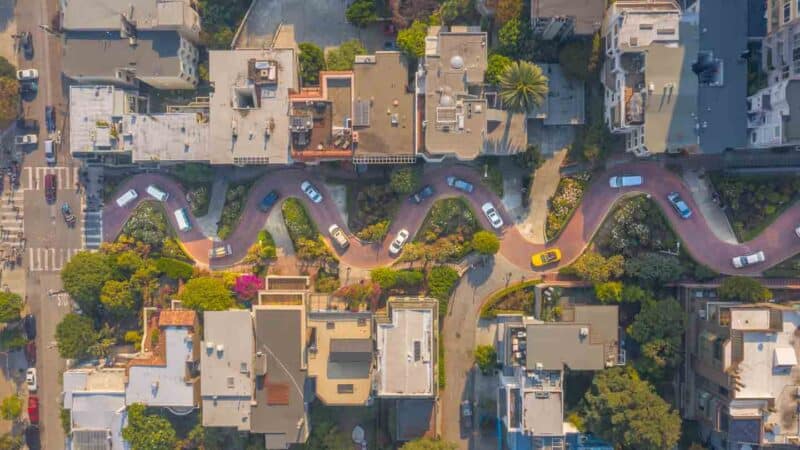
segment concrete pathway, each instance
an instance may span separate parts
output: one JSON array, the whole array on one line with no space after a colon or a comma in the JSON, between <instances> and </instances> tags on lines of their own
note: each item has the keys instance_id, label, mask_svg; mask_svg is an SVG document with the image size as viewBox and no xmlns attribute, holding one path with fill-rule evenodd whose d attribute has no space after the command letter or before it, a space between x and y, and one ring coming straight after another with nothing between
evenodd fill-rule
<instances>
[{"instance_id":1,"label":"concrete pathway","mask_svg":"<svg viewBox=\"0 0 800 450\"><path fill-rule=\"evenodd\" d=\"M219 176L212 184L210 201L208 211L206 215L201 217L197 217L197 222L204 235L210 238L217 238L218 225L222 212L225 203L225 199L228 188L228 181L226 177Z\"/></svg>"},{"instance_id":2,"label":"concrete pathway","mask_svg":"<svg viewBox=\"0 0 800 450\"><path fill-rule=\"evenodd\" d=\"M552 157L546 160L544 164L536 170L529 197L529 204L527 217L516 225L522 235L532 242L538 244L546 243L545 234L545 228L548 209L548 201L554 194L561 177L559 169L567 153L566 148L553 153Z\"/></svg>"},{"instance_id":3,"label":"concrete pathway","mask_svg":"<svg viewBox=\"0 0 800 450\"><path fill-rule=\"evenodd\" d=\"M341 184L324 183L336 208L341 216L343 221L343 225L347 224L349 220L347 209L347 187ZM325 234L328 227L332 224L317 224L321 233ZM342 228L347 228L346 225Z\"/></svg>"},{"instance_id":4,"label":"concrete pathway","mask_svg":"<svg viewBox=\"0 0 800 450\"><path fill-rule=\"evenodd\" d=\"M712 199L712 190L706 177L704 172L700 170L685 170L683 173L683 179L687 185L693 197L714 235L720 240L732 244L738 243L729 221L723 210Z\"/></svg>"},{"instance_id":5,"label":"concrete pathway","mask_svg":"<svg viewBox=\"0 0 800 450\"><path fill-rule=\"evenodd\" d=\"M283 218L282 212L280 208L276 208L275 213L271 214L267 218L266 223L264 227L271 235L275 243L277 252L278 259L288 256L294 256L295 252Z\"/></svg>"}]
</instances>

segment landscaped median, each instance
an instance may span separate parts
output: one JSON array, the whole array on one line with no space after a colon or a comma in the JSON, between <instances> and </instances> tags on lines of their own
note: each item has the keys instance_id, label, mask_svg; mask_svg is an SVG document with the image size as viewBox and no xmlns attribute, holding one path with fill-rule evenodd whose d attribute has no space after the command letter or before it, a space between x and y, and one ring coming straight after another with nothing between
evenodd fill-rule
<instances>
[{"instance_id":1,"label":"landscaped median","mask_svg":"<svg viewBox=\"0 0 800 450\"><path fill-rule=\"evenodd\" d=\"M481 307L480 314L480 319L493 319L499 314L526 314L533 315L533 299L535 286L542 281L538 279L533 279L510 286L495 292L485 301Z\"/></svg>"},{"instance_id":2,"label":"landscaped median","mask_svg":"<svg viewBox=\"0 0 800 450\"><path fill-rule=\"evenodd\" d=\"M339 261L322 239L313 221L308 214L303 204L298 200L294 198L288 198L282 204L281 209L284 221L294 248L299 259L308 262L316 262L323 266L331 265Z\"/></svg>"},{"instance_id":3,"label":"landscaped median","mask_svg":"<svg viewBox=\"0 0 800 450\"><path fill-rule=\"evenodd\" d=\"M225 239L230 236L238 224L246 204L249 192L256 180L251 179L245 181L229 185L225 196L225 201L220 218L217 224L218 228L217 233L220 239Z\"/></svg>"},{"instance_id":4,"label":"landscaped median","mask_svg":"<svg viewBox=\"0 0 800 450\"><path fill-rule=\"evenodd\" d=\"M573 215L580 203L591 178L590 172L584 172L573 176L561 178L555 193L548 201L549 210L547 216L545 233L547 241L552 241L558 238L560 234Z\"/></svg>"},{"instance_id":5,"label":"landscaped median","mask_svg":"<svg viewBox=\"0 0 800 450\"><path fill-rule=\"evenodd\" d=\"M430 209L413 242L406 245L401 256L402 261L416 261L455 262L466 256L472 249L472 236L481 229L475 214L465 199L461 198L449 198L436 201Z\"/></svg>"}]
</instances>

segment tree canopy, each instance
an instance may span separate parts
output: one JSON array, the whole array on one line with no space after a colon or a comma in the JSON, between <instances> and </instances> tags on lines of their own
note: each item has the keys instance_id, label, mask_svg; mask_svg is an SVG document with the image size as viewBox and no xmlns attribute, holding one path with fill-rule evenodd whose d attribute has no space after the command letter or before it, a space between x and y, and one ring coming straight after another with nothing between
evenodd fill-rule
<instances>
[{"instance_id":1,"label":"tree canopy","mask_svg":"<svg viewBox=\"0 0 800 450\"><path fill-rule=\"evenodd\" d=\"M474 358L476 363L482 372L487 373L496 365L497 355L494 346L490 345L478 345L474 351Z\"/></svg>"},{"instance_id":2,"label":"tree canopy","mask_svg":"<svg viewBox=\"0 0 800 450\"><path fill-rule=\"evenodd\" d=\"M356 55L361 55L367 53L361 42L356 39L352 39L341 43L338 48L330 50L327 55L326 62L328 70L337 71L351 70L353 67Z\"/></svg>"},{"instance_id":3,"label":"tree canopy","mask_svg":"<svg viewBox=\"0 0 800 450\"><path fill-rule=\"evenodd\" d=\"M19 85L17 79L5 77L0 77L0 124L10 123L11 121L15 120L18 114L20 105Z\"/></svg>"},{"instance_id":4,"label":"tree canopy","mask_svg":"<svg viewBox=\"0 0 800 450\"><path fill-rule=\"evenodd\" d=\"M681 360L681 344L686 324L686 316L679 302L674 299L670 298L658 301L652 300L644 302L640 311L636 316L633 323L628 327L628 332L632 338L641 344L643 353L659 368L677 367Z\"/></svg>"},{"instance_id":5,"label":"tree canopy","mask_svg":"<svg viewBox=\"0 0 800 450\"><path fill-rule=\"evenodd\" d=\"M568 42L561 47L558 57L560 65L565 75L571 79L587 81L592 73L590 70L590 60L592 56L592 50L591 41L582 40L573 40Z\"/></svg>"},{"instance_id":6,"label":"tree canopy","mask_svg":"<svg viewBox=\"0 0 800 450\"><path fill-rule=\"evenodd\" d=\"M65 316L57 326L55 336L59 353L61 357L68 359L79 359L88 356L90 352L90 348L95 344L98 339L98 334L95 330L92 321L88 317L80 315L74 313L70 313Z\"/></svg>"},{"instance_id":7,"label":"tree canopy","mask_svg":"<svg viewBox=\"0 0 800 450\"><path fill-rule=\"evenodd\" d=\"M659 287L665 284L679 280L684 275L684 268L678 258L674 256L655 252L647 252L635 256L626 260L624 266L624 272L629 277L635 278L645 285L653 287Z\"/></svg>"},{"instance_id":8,"label":"tree canopy","mask_svg":"<svg viewBox=\"0 0 800 450\"><path fill-rule=\"evenodd\" d=\"M10 433L7 433L0 436L0 450L18 450L22 449L24 444L22 436L16 436Z\"/></svg>"},{"instance_id":9,"label":"tree canopy","mask_svg":"<svg viewBox=\"0 0 800 450\"><path fill-rule=\"evenodd\" d=\"M234 300L233 295L221 279L212 277L200 277L189 280L177 297L182 301L185 307L201 311L217 311L229 309L234 306Z\"/></svg>"},{"instance_id":10,"label":"tree canopy","mask_svg":"<svg viewBox=\"0 0 800 450\"><path fill-rule=\"evenodd\" d=\"M563 271L569 274L573 274L584 280L594 283L602 283L621 276L624 272L624 258L620 255L616 255L606 258L596 252L588 251L583 254L570 266Z\"/></svg>"},{"instance_id":11,"label":"tree canopy","mask_svg":"<svg viewBox=\"0 0 800 450\"><path fill-rule=\"evenodd\" d=\"M65 291L72 297L86 314L93 315L97 312L101 291L106 282L112 278L112 270L107 257L104 253L83 251L76 254L64 267L61 273L61 277Z\"/></svg>"},{"instance_id":12,"label":"tree canopy","mask_svg":"<svg viewBox=\"0 0 800 450\"><path fill-rule=\"evenodd\" d=\"M23 302L21 296L15 293L9 292L0 292L0 322L6 323L18 320L20 319L20 313L23 306Z\"/></svg>"},{"instance_id":13,"label":"tree canopy","mask_svg":"<svg viewBox=\"0 0 800 450\"><path fill-rule=\"evenodd\" d=\"M488 56L487 69L485 73L485 80L487 84L495 85L500 82L500 76L513 61L505 55L494 53Z\"/></svg>"},{"instance_id":14,"label":"tree canopy","mask_svg":"<svg viewBox=\"0 0 800 450\"><path fill-rule=\"evenodd\" d=\"M509 64L499 78L500 96L504 105L508 110L521 113L530 111L536 106L540 105L545 99L549 90L548 84L549 80L540 67L527 61L516 61Z\"/></svg>"},{"instance_id":15,"label":"tree canopy","mask_svg":"<svg viewBox=\"0 0 800 450\"><path fill-rule=\"evenodd\" d=\"M518 18L522 15L523 5L522 0L491 0L494 7L494 16L497 23L503 24L513 19Z\"/></svg>"},{"instance_id":16,"label":"tree canopy","mask_svg":"<svg viewBox=\"0 0 800 450\"><path fill-rule=\"evenodd\" d=\"M410 194L418 189L420 181L420 173L412 167L402 167L392 171L390 175L390 188L397 194Z\"/></svg>"},{"instance_id":17,"label":"tree canopy","mask_svg":"<svg viewBox=\"0 0 800 450\"><path fill-rule=\"evenodd\" d=\"M401 448L401 450L453 450L458 449L456 445L450 442L438 439L424 438L406 442Z\"/></svg>"},{"instance_id":18,"label":"tree canopy","mask_svg":"<svg viewBox=\"0 0 800 450\"><path fill-rule=\"evenodd\" d=\"M22 410L23 403L22 398L17 395L10 395L2 400L0 404L0 414L4 420L14 420L18 419L21 414Z\"/></svg>"},{"instance_id":19,"label":"tree canopy","mask_svg":"<svg viewBox=\"0 0 800 450\"><path fill-rule=\"evenodd\" d=\"M773 298L772 292L757 280L752 278L739 276L735 276L725 278L719 287L718 292L721 300L726 301L756 302L767 301Z\"/></svg>"},{"instance_id":20,"label":"tree canopy","mask_svg":"<svg viewBox=\"0 0 800 450\"><path fill-rule=\"evenodd\" d=\"M325 59L323 50L315 44L310 42L303 42L298 45L300 51L298 59L300 68L300 73L303 83L309 85L317 85L319 82L319 72L325 69Z\"/></svg>"},{"instance_id":21,"label":"tree canopy","mask_svg":"<svg viewBox=\"0 0 800 450\"><path fill-rule=\"evenodd\" d=\"M133 450L172 450L176 447L177 439L176 432L172 425L166 418L155 415L146 414L146 409L144 405L136 403L128 406L128 424L122 431L122 436L131 446Z\"/></svg>"},{"instance_id":22,"label":"tree canopy","mask_svg":"<svg viewBox=\"0 0 800 450\"><path fill-rule=\"evenodd\" d=\"M500 245L499 239L493 232L482 230L475 233L472 238L472 248L479 253L487 255L494 255L499 251Z\"/></svg>"},{"instance_id":23,"label":"tree canopy","mask_svg":"<svg viewBox=\"0 0 800 450\"><path fill-rule=\"evenodd\" d=\"M354 0L346 10L345 15L347 21L358 27L363 28L377 19L375 0Z\"/></svg>"},{"instance_id":24,"label":"tree canopy","mask_svg":"<svg viewBox=\"0 0 800 450\"><path fill-rule=\"evenodd\" d=\"M131 315L137 312L137 299L129 281L123 281L109 280L104 285L101 291L100 301L106 309L113 315L117 317Z\"/></svg>"},{"instance_id":25,"label":"tree canopy","mask_svg":"<svg viewBox=\"0 0 800 450\"><path fill-rule=\"evenodd\" d=\"M610 304L619 303L622 301L624 288L622 283L617 281L607 281L609 282L599 283L594 285L595 296L601 303Z\"/></svg>"},{"instance_id":26,"label":"tree canopy","mask_svg":"<svg viewBox=\"0 0 800 450\"><path fill-rule=\"evenodd\" d=\"M640 379L635 370L630 367L616 367L597 372L594 377L591 387L584 396L583 415L587 429L611 443L617 448L623 450L654 449L668 449L676 446L681 434L681 420L677 412L666 402L654 392L650 384Z\"/></svg>"},{"instance_id":27,"label":"tree canopy","mask_svg":"<svg viewBox=\"0 0 800 450\"><path fill-rule=\"evenodd\" d=\"M399 48L409 56L415 58L423 57L425 50L425 40L427 33L428 24L424 21L416 20L408 28L400 30L397 37L397 44Z\"/></svg>"}]
</instances>

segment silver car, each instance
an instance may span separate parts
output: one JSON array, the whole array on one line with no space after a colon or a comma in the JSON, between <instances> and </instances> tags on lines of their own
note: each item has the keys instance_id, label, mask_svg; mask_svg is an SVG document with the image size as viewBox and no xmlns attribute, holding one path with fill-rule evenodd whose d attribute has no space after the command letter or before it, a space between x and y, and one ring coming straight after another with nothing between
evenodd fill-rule
<instances>
[{"instance_id":1,"label":"silver car","mask_svg":"<svg viewBox=\"0 0 800 450\"><path fill-rule=\"evenodd\" d=\"M763 262L765 261L765 256L763 251L760 251L753 254L735 257L732 259L732 263L735 268L742 268L751 265Z\"/></svg>"},{"instance_id":2,"label":"silver car","mask_svg":"<svg viewBox=\"0 0 800 450\"><path fill-rule=\"evenodd\" d=\"M491 202L487 202L482 205L482 210L491 224L493 228L498 229L502 227L504 223L499 213Z\"/></svg>"},{"instance_id":3,"label":"silver car","mask_svg":"<svg viewBox=\"0 0 800 450\"><path fill-rule=\"evenodd\" d=\"M407 241L409 237L409 233L407 229L402 229L398 231L398 232L395 238L390 245L389 250L390 254L395 255L399 253Z\"/></svg>"},{"instance_id":4,"label":"silver car","mask_svg":"<svg viewBox=\"0 0 800 450\"><path fill-rule=\"evenodd\" d=\"M319 191L310 182L306 180L301 183L301 189L313 203L318 203L322 202L323 198Z\"/></svg>"}]
</instances>

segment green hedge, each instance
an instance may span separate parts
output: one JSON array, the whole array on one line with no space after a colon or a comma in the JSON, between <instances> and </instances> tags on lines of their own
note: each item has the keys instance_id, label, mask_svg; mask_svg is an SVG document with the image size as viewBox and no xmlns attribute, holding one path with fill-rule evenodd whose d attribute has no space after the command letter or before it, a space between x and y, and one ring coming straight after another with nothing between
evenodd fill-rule
<instances>
[{"instance_id":1,"label":"green hedge","mask_svg":"<svg viewBox=\"0 0 800 450\"><path fill-rule=\"evenodd\" d=\"M494 305L495 305L504 298L514 292L534 286L542 281L538 279L535 279L522 282L497 291L488 298L481 307L480 314L480 319L491 319L496 317L498 311L493 309Z\"/></svg>"},{"instance_id":2,"label":"green hedge","mask_svg":"<svg viewBox=\"0 0 800 450\"><path fill-rule=\"evenodd\" d=\"M156 260L156 266L158 270L162 272L168 277L177 280L179 279L184 280L190 279L193 275L194 270L193 266L185 262L175 259L163 257Z\"/></svg>"},{"instance_id":3,"label":"green hedge","mask_svg":"<svg viewBox=\"0 0 800 450\"><path fill-rule=\"evenodd\" d=\"M447 313L448 301L454 287L459 278L458 272L454 269L448 266L436 266L431 269L428 274L427 281L429 294L433 297L439 300L439 318L444 317Z\"/></svg>"},{"instance_id":4,"label":"green hedge","mask_svg":"<svg viewBox=\"0 0 800 450\"><path fill-rule=\"evenodd\" d=\"M295 245L300 238L304 238L310 240L316 240L318 236L318 232L314 223L311 219L303 204L298 200L294 198L288 198L283 203L281 208L283 215L290 237Z\"/></svg>"},{"instance_id":5,"label":"green hedge","mask_svg":"<svg viewBox=\"0 0 800 450\"><path fill-rule=\"evenodd\" d=\"M437 365L438 371L437 375L438 379L438 387L443 390L446 386L445 356L445 351L444 342L441 336L438 341L438 363Z\"/></svg>"}]
</instances>

